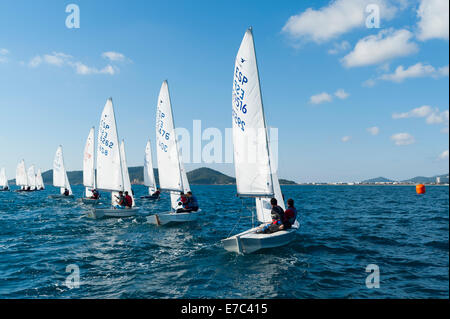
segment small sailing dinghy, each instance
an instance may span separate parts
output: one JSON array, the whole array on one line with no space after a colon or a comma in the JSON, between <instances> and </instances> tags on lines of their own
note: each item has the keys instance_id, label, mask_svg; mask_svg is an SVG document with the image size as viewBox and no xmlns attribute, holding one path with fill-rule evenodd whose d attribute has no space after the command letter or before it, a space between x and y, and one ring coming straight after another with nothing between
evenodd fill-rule
<instances>
[{"instance_id":1,"label":"small sailing dinghy","mask_svg":"<svg viewBox=\"0 0 450 319\"><path fill-rule=\"evenodd\" d=\"M123 141L119 148L117 128L112 100L110 97L106 103L101 116L98 134L97 149L97 189L111 192L111 208L100 208L98 205L88 216L95 218L114 217L118 218L135 216L138 209L135 205L127 166ZM118 191L128 191L129 195L133 198L133 208L115 208L117 204Z\"/></svg>"},{"instance_id":2,"label":"small sailing dinghy","mask_svg":"<svg viewBox=\"0 0 450 319\"><path fill-rule=\"evenodd\" d=\"M68 179L67 174L64 163L63 152L61 144L57 149L54 159L53 166L53 187L60 187L60 194L49 195L49 198L55 198L53 199L62 198L73 198L74 196ZM66 190L69 191L67 195L65 194Z\"/></svg>"},{"instance_id":3,"label":"small sailing dinghy","mask_svg":"<svg viewBox=\"0 0 450 319\"><path fill-rule=\"evenodd\" d=\"M16 170L16 185L21 187L19 188L21 189L16 190L16 192L26 192L28 187L28 176L26 171L25 164L24 160L22 159L18 164Z\"/></svg>"},{"instance_id":4,"label":"small sailing dinghy","mask_svg":"<svg viewBox=\"0 0 450 319\"><path fill-rule=\"evenodd\" d=\"M80 200L85 204L97 204L99 200L92 198L93 194L92 190L95 189L95 171L94 164L95 160L94 155L94 127L92 127L87 138L84 151L83 164L83 184L85 187L85 196Z\"/></svg>"},{"instance_id":5,"label":"small sailing dinghy","mask_svg":"<svg viewBox=\"0 0 450 319\"><path fill-rule=\"evenodd\" d=\"M184 166L180 156L175 130L172 109L167 81L164 81L161 88L158 99L156 117L156 127L157 159L159 176L160 190L170 192L171 207L171 211L156 214L147 217L147 222L158 225L163 225L172 222L184 222L196 220L201 209L195 212L183 213L176 213L176 210L181 207L178 204L181 191L187 193L190 189L189 184Z\"/></svg>"},{"instance_id":6,"label":"small sailing dinghy","mask_svg":"<svg viewBox=\"0 0 450 319\"><path fill-rule=\"evenodd\" d=\"M28 169L28 173L27 171L28 177L28 181L29 191L35 191L36 189L36 176L34 168L34 165L31 165Z\"/></svg>"},{"instance_id":7,"label":"small sailing dinghy","mask_svg":"<svg viewBox=\"0 0 450 319\"><path fill-rule=\"evenodd\" d=\"M233 139L236 182L238 197L255 197L257 218L260 223L271 223L271 213L270 198L275 197L280 205L284 210L284 202L274 164L271 159L263 108L253 35L251 28L246 31L235 61L232 103ZM295 233L299 227L298 220L290 229L278 231L270 234L256 233L259 227L255 227L238 234L222 240L225 250L240 253L251 253L260 249L278 247L287 244L295 238ZM252 159L253 154L257 154L256 158Z\"/></svg>"},{"instance_id":8,"label":"small sailing dinghy","mask_svg":"<svg viewBox=\"0 0 450 319\"><path fill-rule=\"evenodd\" d=\"M139 197L142 199L152 200L156 200L160 198L159 193L157 195L153 195L157 191L152 161L151 146L150 140L149 139L146 145L144 160L144 170L143 174L144 178L144 185L149 188L148 189L148 195Z\"/></svg>"},{"instance_id":9,"label":"small sailing dinghy","mask_svg":"<svg viewBox=\"0 0 450 319\"><path fill-rule=\"evenodd\" d=\"M45 188L45 187L42 176L41 169L38 169L36 176L36 190L44 190Z\"/></svg>"},{"instance_id":10,"label":"small sailing dinghy","mask_svg":"<svg viewBox=\"0 0 450 319\"><path fill-rule=\"evenodd\" d=\"M10 191L7 178L6 175L6 171L4 167L0 169L0 191Z\"/></svg>"}]
</instances>

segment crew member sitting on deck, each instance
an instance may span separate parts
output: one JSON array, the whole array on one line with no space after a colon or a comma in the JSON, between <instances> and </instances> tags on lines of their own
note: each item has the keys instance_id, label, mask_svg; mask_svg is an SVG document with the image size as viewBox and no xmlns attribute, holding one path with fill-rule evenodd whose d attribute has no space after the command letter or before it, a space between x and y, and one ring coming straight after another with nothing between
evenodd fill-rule
<instances>
[{"instance_id":1,"label":"crew member sitting on deck","mask_svg":"<svg viewBox=\"0 0 450 319\"><path fill-rule=\"evenodd\" d=\"M99 199L100 196L99 195L98 191L95 189L93 189L92 192L92 196L89 198L94 199Z\"/></svg>"},{"instance_id":2,"label":"crew member sitting on deck","mask_svg":"<svg viewBox=\"0 0 450 319\"><path fill-rule=\"evenodd\" d=\"M290 198L287 200L288 208L285 210L284 215L283 228L286 229L290 229L295 222L297 217L297 211L295 207L294 206L294 200Z\"/></svg>"},{"instance_id":3,"label":"crew member sitting on deck","mask_svg":"<svg viewBox=\"0 0 450 319\"><path fill-rule=\"evenodd\" d=\"M69 191L66 187L63 194L65 196L69 196Z\"/></svg>"},{"instance_id":4,"label":"crew member sitting on deck","mask_svg":"<svg viewBox=\"0 0 450 319\"><path fill-rule=\"evenodd\" d=\"M126 208L132 208L133 200L131 196L129 195L128 191L125 191L125 204Z\"/></svg>"},{"instance_id":5,"label":"crew member sitting on deck","mask_svg":"<svg viewBox=\"0 0 450 319\"><path fill-rule=\"evenodd\" d=\"M160 192L161 191L157 190L151 195L151 197L158 198L159 198L160 194Z\"/></svg>"},{"instance_id":6,"label":"crew member sitting on deck","mask_svg":"<svg viewBox=\"0 0 450 319\"><path fill-rule=\"evenodd\" d=\"M273 233L280 230L284 229L284 226L282 222L284 219L284 213L283 209L279 206L277 204L277 200L273 197L270 201L272 208L271 212L272 222L268 224L265 225L261 228L256 231L258 233Z\"/></svg>"},{"instance_id":7,"label":"crew member sitting on deck","mask_svg":"<svg viewBox=\"0 0 450 319\"><path fill-rule=\"evenodd\" d=\"M180 208L175 212L180 213L197 211L199 208L198 202L196 198L192 193L193 192L189 191L187 193L187 199L185 203L183 203L183 200L181 201L183 204L183 208Z\"/></svg>"},{"instance_id":8,"label":"crew member sitting on deck","mask_svg":"<svg viewBox=\"0 0 450 319\"><path fill-rule=\"evenodd\" d=\"M117 209L121 209L125 208L125 197L123 196L123 192L121 191L119 191L119 196L115 196L117 200L116 199L117 204L113 207Z\"/></svg>"}]
</instances>

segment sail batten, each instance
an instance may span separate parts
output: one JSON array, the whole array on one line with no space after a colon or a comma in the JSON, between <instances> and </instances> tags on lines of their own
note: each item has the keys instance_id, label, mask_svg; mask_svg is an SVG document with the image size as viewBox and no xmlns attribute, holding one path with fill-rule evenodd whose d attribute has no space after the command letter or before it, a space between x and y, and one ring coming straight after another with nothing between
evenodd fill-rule
<instances>
[{"instance_id":1,"label":"sail batten","mask_svg":"<svg viewBox=\"0 0 450 319\"><path fill-rule=\"evenodd\" d=\"M245 34L236 57L233 80L232 103L233 141L237 191L238 195L242 197L268 197L273 196L274 192L270 163L270 158L264 114L257 63L252 32L250 28Z\"/></svg>"}]
</instances>

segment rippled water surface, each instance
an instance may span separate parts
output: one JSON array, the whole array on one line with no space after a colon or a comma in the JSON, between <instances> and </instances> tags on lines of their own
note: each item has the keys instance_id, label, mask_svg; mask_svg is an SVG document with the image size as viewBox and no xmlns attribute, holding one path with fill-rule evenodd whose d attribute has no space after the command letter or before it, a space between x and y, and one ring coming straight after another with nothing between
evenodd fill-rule
<instances>
[{"instance_id":1,"label":"rippled water surface","mask_svg":"<svg viewBox=\"0 0 450 319\"><path fill-rule=\"evenodd\" d=\"M426 195L416 195L414 186L282 186L286 198L293 197L300 212L301 227L294 242L284 247L262 251L249 255L237 255L225 251L219 240L251 226L251 200L242 201L236 197L234 186L192 186L202 206L202 218L195 223L173 226L157 227L146 222L146 215L167 210L169 203L167 194L156 202L136 202L141 209L136 218L95 220L86 217L89 208L74 199L53 200L47 196L58 191L49 185L45 191L29 193L0 192L0 297L5 298L449 298L449 187L427 187ZM364 270L368 264L377 264L380 270L380 289L367 289L365 283L367 274ZM70 289L65 285L67 265L77 265L80 270L81 286ZM144 186L133 186L137 196L145 194ZM84 188L80 186L73 186L74 194L79 198Z\"/></svg>"}]
</instances>

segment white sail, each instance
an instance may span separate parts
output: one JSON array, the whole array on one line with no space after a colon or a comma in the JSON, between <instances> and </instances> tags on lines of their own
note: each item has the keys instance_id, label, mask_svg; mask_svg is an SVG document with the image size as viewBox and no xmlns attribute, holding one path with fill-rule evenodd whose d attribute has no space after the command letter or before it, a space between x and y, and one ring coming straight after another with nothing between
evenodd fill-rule
<instances>
[{"instance_id":1,"label":"white sail","mask_svg":"<svg viewBox=\"0 0 450 319\"><path fill-rule=\"evenodd\" d=\"M237 192L241 196L273 196L274 192L270 166L268 145L262 100L259 79L257 64L252 32L249 28L245 34L238 52L235 62L232 98L232 111L233 133L234 156Z\"/></svg>"},{"instance_id":2,"label":"white sail","mask_svg":"<svg viewBox=\"0 0 450 319\"><path fill-rule=\"evenodd\" d=\"M156 117L156 133L157 155L160 189L165 190L179 192L183 191L183 185L180 167L179 152L176 137L173 117L168 85L167 81L164 81L161 87L158 99Z\"/></svg>"},{"instance_id":3,"label":"white sail","mask_svg":"<svg viewBox=\"0 0 450 319\"><path fill-rule=\"evenodd\" d=\"M149 196L150 195L152 195L156 190L156 185L153 167L151 149L151 144L149 139L146 145L144 160L144 185L148 187Z\"/></svg>"},{"instance_id":4,"label":"white sail","mask_svg":"<svg viewBox=\"0 0 450 319\"><path fill-rule=\"evenodd\" d=\"M122 172L124 184L124 191L128 192L128 195L131 196L132 200L132 204L133 208L135 206L135 202L131 186L131 184L128 169L124 144L124 141L122 140L120 147L121 164L122 168Z\"/></svg>"},{"instance_id":5,"label":"white sail","mask_svg":"<svg viewBox=\"0 0 450 319\"><path fill-rule=\"evenodd\" d=\"M28 169L27 176L28 174L28 182L31 190L35 190L36 188L36 177L34 167L34 165L31 165Z\"/></svg>"},{"instance_id":6,"label":"white sail","mask_svg":"<svg viewBox=\"0 0 450 319\"><path fill-rule=\"evenodd\" d=\"M86 197L92 197L92 189L95 188L95 179L94 156L94 127L92 127L87 138L84 150L83 165L83 184L85 187L85 191Z\"/></svg>"},{"instance_id":7,"label":"white sail","mask_svg":"<svg viewBox=\"0 0 450 319\"><path fill-rule=\"evenodd\" d=\"M8 188L8 180L7 180L5 168L2 168L0 171L0 188L1 186L4 190L7 186Z\"/></svg>"},{"instance_id":8,"label":"white sail","mask_svg":"<svg viewBox=\"0 0 450 319\"><path fill-rule=\"evenodd\" d=\"M22 189L27 186L28 186L28 177L26 171L25 164L24 160L21 160L18 164L16 170L16 185L21 186L22 186Z\"/></svg>"},{"instance_id":9,"label":"white sail","mask_svg":"<svg viewBox=\"0 0 450 319\"><path fill-rule=\"evenodd\" d=\"M36 176L36 185L37 189L45 189L45 187L42 176L41 169L38 169Z\"/></svg>"},{"instance_id":10,"label":"white sail","mask_svg":"<svg viewBox=\"0 0 450 319\"><path fill-rule=\"evenodd\" d=\"M61 144L57 149L56 153L55 154L53 165L53 186L58 187L60 187L60 193L63 194L66 188L69 192L69 195L72 195L72 192L70 184L68 179L67 174L64 163L63 152Z\"/></svg>"},{"instance_id":11,"label":"white sail","mask_svg":"<svg viewBox=\"0 0 450 319\"><path fill-rule=\"evenodd\" d=\"M113 106L112 99L109 98L104 107L100 120L97 141L97 150L96 154L97 160L97 188L99 189L118 192L124 190L119 146L117 129Z\"/></svg>"}]
</instances>

